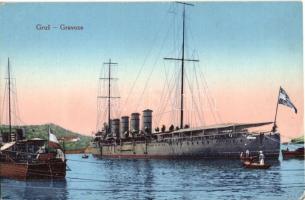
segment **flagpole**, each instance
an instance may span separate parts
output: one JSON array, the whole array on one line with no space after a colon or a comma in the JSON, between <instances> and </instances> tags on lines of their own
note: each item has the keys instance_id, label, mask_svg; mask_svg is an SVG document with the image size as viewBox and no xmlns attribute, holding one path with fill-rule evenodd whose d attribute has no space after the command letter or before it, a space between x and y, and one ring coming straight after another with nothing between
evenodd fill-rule
<instances>
[{"instance_id":1,"label":"flagpole","mask_svg":"<svg viewBox=\"0 0 305 200\"><path fill-rule=\"evenodd\" d=\"M50 136L50 126L48 124L48 136L47 147L49 150L49 146Z\"/></svg>"},{"instance_id":2,"label":"flagpole","mask_svg":"<svg viewBox=\"0 0 305 200\"><path fill-rule=\"evenodd\" d=\"M279 89L277 101L277 103L275 115L274 122L273 131L275 131L276 127L276 121L278 108L279 102L280 89ZM281 87L280 86L280 88L281 88Z\"/></svg>"}]
</instances>

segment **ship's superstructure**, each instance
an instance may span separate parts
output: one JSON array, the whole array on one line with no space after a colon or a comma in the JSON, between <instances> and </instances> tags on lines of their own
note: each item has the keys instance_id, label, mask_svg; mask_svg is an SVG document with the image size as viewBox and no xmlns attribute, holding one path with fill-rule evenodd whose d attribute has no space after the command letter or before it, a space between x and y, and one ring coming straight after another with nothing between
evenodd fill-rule
<instances>
[{"instance_id":1,"label":"ship's superstructure","mask_svg":"<svg viewBox=\"0 0 305 200\"><path fill-rule=\"evenodd\" d=\"M192 157L207 158L239 158L241 152L248 150L256 155L258 151L262 150L267 158L278 158L280 150L280 134L274 129L271 131L253 131L252 128L270 125L275 122L251 123L236 123L222 124L200 127L192 127L184 123L184 67L185 62L199 62L199 60L185 58L185 18L186 6L193 6L192 4L179 2L183 7L182 19L183 24L182 31L182 46L181 57L177 58L163 58L167 60L181 61L180 114L180 126L175 128L172 124L167 130L165 126L153 129L153 110L146 109L141 113L131 113L130 116L122 116L121 118L111 119L110 113L110 99L112 98L110 94L110 63L109 68L108 122L104 126L104 128L95 135L94 139L91 143L90 150L94 155L105 157L128 158L188 158Z\"/></svg>"}]
</instances>

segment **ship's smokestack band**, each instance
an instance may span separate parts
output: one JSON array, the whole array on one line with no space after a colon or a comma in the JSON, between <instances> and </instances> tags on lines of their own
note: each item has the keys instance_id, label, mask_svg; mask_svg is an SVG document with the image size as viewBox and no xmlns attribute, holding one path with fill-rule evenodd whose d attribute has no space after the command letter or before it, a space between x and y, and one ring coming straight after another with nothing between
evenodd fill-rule
<instances>
[{"instance_id":1,"label":"ship's smokestack band","mask_svg":"<svg viewBox=\"0 0 305 200\"><path fill-rule=\"evenodd\" d=\"M111 122L111 132L114 137L119 138L120 136L120 119L112 119Z\"/></svg>"},{"instance_id":2,"label":"ship's smokestack band","mask_svg":"<svg viewBox=\"0 0 305 200\"><path fill-rule=\"evenodd\" d=\"M138 133L140 130L139 125L140 127L140 120L139 118L140 114L138 113L132 113L131 115L130 124L131 132L136 133L134 132Z\"/></svg>"},{"instance_id":3,"label":"ship's smokestack band","mask_svg":"<svg viewBox=\"0 0 305 200\"><path fill-rule=\"evenodd\" d=\"M122 116L121 119L121 126L120 129L121 127L120 135L121 133L121 138L125 138L126 134L129 132L129 116Z\"/></svg>"},{"instance_id":4,"label":"ship's smokestack band","mask_svg":"<svg viewBox=\"0 0 305 200\"><path fill-rule=\"evenodd\" d=\"M147 134L151 134L152 132L152 113L153 111L149 109L147 109L143 111L142 124L142 131Z\"/></svg>"}]
</instances>

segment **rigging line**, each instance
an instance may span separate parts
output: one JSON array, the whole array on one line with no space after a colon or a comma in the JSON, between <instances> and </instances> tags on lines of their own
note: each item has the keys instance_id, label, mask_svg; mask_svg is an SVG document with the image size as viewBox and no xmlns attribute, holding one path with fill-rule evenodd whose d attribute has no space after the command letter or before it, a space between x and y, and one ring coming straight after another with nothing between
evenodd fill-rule
<instances>
[{"instance_id":1,"label":"rigging line","mask_svg":"<svg viewBox=\"0 0 305 200\"><path fill-rule=\"evenodd\" d=\"M168 91L168 92L164 98L166 98L162 101L164 102L163 106L161 110L163 110L167 109L168 100L170 97L173 91L173 90L169 88ZM164 113L162 114L161 112L159 119L158 124L160 124L163 118L164 114ZM174 83L173 87L175 85ZM167 86L170 87L170 85ZM173 77L174 79L174 76Z\"/></svg>"},{"instance_id":2,"label":"rigging line","mask_svg":"<svg viewBox=\"0 0 305 200\"><path fill-rule=\"evenodd\" d=\"M169 80L168 78L170 69L169 68L167 72L165 65L166 67L165 62L163 62L163 68L165 72L165 83L163 89L164 87L164 95L169 94L165 92L167 91L166 90L170 91L170 86L175 77L175 70L174 72L170 78ZM164 98L166 97L168 96L164 96ZM162 111L162 106L161 109Z\"/></svg>"},{"instance_id":3,"label":"rigging line","mask_svg":"<svg viewBox=\"0 0 305 200\"><path fill-rule=\"evenodd\" d=\"M140 103L140 99L141 100L145 92L149 82L152 74L158 61L159 61L157 58L156 60L151 68L151 69L148 79L146 79L146 82L144 88L136 105L136 109L137 111ZM159 59L162 50L163 50L166 39L167 40L169 29L168 30L165 37L164 38L162 42L161 48L160 48L158 53L157 56Z\"/></svg>"},{"instance_id":4,"label":"rigging line","mask_svg":"<svg viewBox=\"0 0 305 200\"><path fill-rule=\"evenodd\" d=\"M201 112L200 114L198 106L196 102L196 101L193 100L194 99L194 95L193 88L190 87L190 85L189 86L191 94L192 98L192 99L196 108L197 113L199 118L204 119L201 115ZM187 79L189 84L191 83L190 82L188 76L186 76ZM204 124L204 121L203 122Z\"/></svg>"},{"instance_id":5,"label":"rigging line","mask_svg":"<svg viewBox=\"0 0 305 200\"><path fill-rule=\"evenodd\" d=\"M100 99L98 98L96 98L96 107L97 111L96 115L97 113L96 124L96 131L99 131L101 113L100 104ZM101 90L102 84L100 79L99 78L100 78L102 73L102 69L100 69L99 77L98 77L98 81L96 82L98 82L97 86L98 84L97 92L97 96L101 96Z\"/></svg>"},{"instance_id":6,"label":"rigging line","mask_svg":"<svg viewBox=\"0 0 305 200\"><path fill-rule=\"evenodd\" d=\"M217 117L215 117L215 115L213 111L211 109L213 117L215 121L217 123L218 120L215 120L218 116L220 122L222 122L221 118L218 112L216 111L215 110L216 114ZM196 43L193 41L195 41L194 38L193 33L191 28L187 31L189 31L191 38L191 39L193 42L195 47L196 47ZM209 100L209 96L207 93L207 99L210 106L211 106L210 99ZM208 88L205 79L204 79L206 86L206 88ZM199 56L199 55L197 51L196 50L197 56L198 58ZM199 68L199 70L201 74L201 70ZM191 24L189 24L190 28L191 26ZM208 89L207 92L208 94ZM211 98L213 99L212 96Z\"/></svg>"},{"instance_id":7,"label":"rigging line","mask_svg":"<svg viewBox=\"0 0 305 200\"><path fill-rule=\"evenodd\" d=\"M123 110L125 111L126 110L129 98L133 91L136 83L138 80L143 70L148 58L150 55L154 46L156 43L157 38L159 38L156 36L159 36L160 31L157 31L157 32L153 40L153 46L146 55L144 59L144 61L138 73L137 74L136 78L127 94L128 94L128 95L124 103L124 104ZM162 26L163 28L163 26L165 22L165 21L166 20L162 20L163 24L161 25L159 29L161 29ZM167 15L167 13L166 13L163 18L164 19Z\"/></svg>"},{"instance_id":8,"label":"rigging line","mask_svg":"<svg viewBox=\"0 0 305 200\"><path fill-rule=\"evenodd\" d=\"M163 109L160 110L165 110L167 108L168 102L172 95L173 91L173 86L174 88L176 84L175 83L174 81L174 83L171 90L170 86L171 87L170 83L168 86L168 93L164 94L167 95L163 98L165 98L163 102L164 102ZM158 124L160 124L164 115L162 113L159 118L159 120ZM176 76L174 72L171 80L173 80L173 81L175 80L175 76Z\"/></svg>"},{"instance_id":9,"label":"rigging line","mask_svg":"<svg viewBox=\"0 0 305 200\"><path fill-rule=\"evenodd\" d=\"M168 77L167 79L168 73L166 69L165 64L163 61L163 66L165 77L165 79L162 90L160 100L161 103L159 107L157 107L157 109L156 113L160 113L162 109L164 104L163 103L165 93L166 95L165 90L167 89L165 89L168 84ZM154 117L154 124L156 124L157 120L157 119L158 118ZM155 114L155 116L158 116L158 115Z\"/></svg>"},{"instance_id":10,"label":"rigging line","mask_svg":"<svg viewBox=\"0 0 305 200\"><path fill-rule=\"evenodd\" d=\"M14 119L13 119L16 125L20 125L21 121L18 119L20 119L18 105L17 93L18 92L14 91L16 88L17 87L15 85L13 81L13 110Z\"/></svg>"},{"instance_id":11,"label":"rigging line","mask_svg":"<svg viewBox=\"0 0 305 200\"><path fill-rule=\"evenodd\" d=\"M193 93L193 89L190 85L190 81L188 77L187 73L185 73L186 80L188 81L188 85L191 93L192 101L193 101L196 108L197 113L200 118L202 118L199 112L197 111L199 111L197 103L194 101L193 100L194 94Z\"/></svg>"},{"instance_id":12,"label":"rigging line","mask_svg":"<svg viewBox=\"0 0 305 200\"><path fill-rule=\"evenodd\" d=\"M167 111L161 112L157 114L154 115L157 116L168 113L172 112L174 110L169 110Z\"/></svg>"},{"instance_id":13,"label":"rigging line","mask_svg":"<svg viewBox=\"0 0 305 200\"><path fill-rule=\"evenodd\" d=\"M209 90L208 85L204 77L204 75L202 71L200 69L201 74L202 72L203 79L204 79L207 90L207 99L210 106L211 106L212 103L210 102L213 102L213 108L216 108L212 110L213 114L215 112L217 117L218 117L219 124L220 123L224 122L223 121L218 111L215 106L216 106L214 97L213 97L211 93L209 96L208 92L209 94Z\"/></svg>"},{"instance_id":14,"label":"rigging line","mask_svg":"<svg viewBox=\"0 0 305 200\"><path fill-rule=\"evenodd\" d=\"M202 71L201 71L199 67L199 76L200 74L202 81L203 79L203 85L206 89L206 93L207 101L211 110L212 115L216 123L217 123L218 120L216 120L216 117L214 109L212 106L212 103L210 102L215 99L213 99L214 98L210 97L209 93L209 89L204 75ZM222 121L221 119L220 122ZM212 99L211 101L211 99L212 98Z\"/></svg>"},{"instance_id":15,"label":"rigging line","mask_svg":"<svg viewBox=\"0 0 305 200\"><path fill-rule=\"evenodd\" d=\"M207 95L205 95L207 99L208 106L210 107L210 110L212 114L213 120L214 118L215 123L219 123L218 122L217 118L213 110L213 109L208 93L208 89L206 89L206 93L205 94ZM207 83L203 84L204 89L206 85L205 84Z\"/></svg>"},{"instance_id":16,"label":"rigging line","mask_svg":"<svg viewBox=\"0 0 305 200\"><path fill-rule=\"evenodd\" d=\"M173 120L178 124L179 124L180 116L180 100L182 100L178 97L180 97L180 89L179 85L181 78L182 74L181 70L177 67L178 76L176 76L175 85L174 84L173 89L174 93L173 91L174 98L170 96L173 107L173 114L171 115ZM176 65L178 66L180 64L177 63Z\"/></svg>"},{"instance_id":17,"label":"rigging line","mask_svg":"<svg viewBox=\"0 0 305 200\"><path fill-rule=\"evenodd\" d=\"M203 119L199 120L199 122L200 120L203 125L204 123L204 118L205 120L204 114L204 110L202 108L203 106L203 104L201 100L201 90L200 90L198 78L197 73L197 67L195 66L195 62L193 65L194 67L192 68L194 68L196 83L197 91L199 99L199 104L202 105L201 107L200 105L200 111L199 111L202 115Z\"/></svg>"},{"instance_id":18,"label":"rigging line","mask_svg":"<svg viewBox=\"0 0 305 200\"><path fill-rule=\"evenodd\" d=\"M161 101L162 103L157 113L162 113L160 112L166 109L168 96L170 94L171 88L170 90L171 84L171 83L174 79L175 81L176 72L175 70L171 78L170 79L170 80L167 79L168 75L168 72L166 71L165 64L163 65L164 67L165 75L166 79L166 83L163 88ZM168 93L166 93L166 86L168 90ZM175 85L175 82L174 83ZM161 116L162 118L162 115ZM159 120L160 122L160 119Z\"/></svg>"},{"instance_id":19,"label":"rigging line","mask_svg":"<svg viewBox=\"0 0 305 200\"><path fill-rule=\"evenodd\" d=\"M170 116L170 121L176 123L176 112L175 114L176 110L175 109L177 105L176 101L177 99L177 88L176 90L178 83L178 82L180 75L179 76L180 69L178 73L177 72L179 68L178 67L177 69L175 65L176 70L177 76L175 75L174 79L175 81L171 91L173 91L167 96L166 103L166 107L170 102L169 108L173 111L171 115Z\"/></svg>"},{"instance_id":20,"label":"rigging line","mask_svg":"<svg viewBox=\"0 0 305 200\"><path fill-rule=\"evenodd\" d=\"M214 107L215 105L215 100L211 94L210 96L208 91L209 91L208 85L203 72L200 67L199 69L199 74L202 78L204 82L204 84L206 87L207 93L207 97L208 101L210 100L214 102ZM223 121L217 109L215 109L216 115L217 116L220 123L224 122ZM197 51L196 52L198 58L199 56L199 55Z\"/></svg>"},{"instance_id":21,"label":"rigging line","mask_svg":"<svg viewBox=\"0 0 305 200\"><path fill-rule=\"evenodd\" d=\"M5 82L5 87L4 87L5 89L3 99L2 106L2 110L3 108L1 115L2 113L3 124L6 123L7 119L7 109L5 109L5 104L7 97L6 92L7 94L7 79Z\"/></svg>"},{"instance_id":22,"label":"rigging line","mask_svg":"<svg viewBox=\"0 0 305 200\"><path fill-rule=\"evenodd\" d=\"M175 105L175 103L174 103L176 98L173 98L172 95L175 95L175 91L177 79L177 75L179 75L178 72L180 72L176 69L178 69L175 65L173 69L174 71L174 73L172 73L172 76L170 80L171 80L168 84L167 89L168 87L168 92L165 100L164 101L165 105L164 103L164 108L161 110L166 110L169 102L171 101L172 102L171 105ZM173 114L169 116L171 121L176 121L172 118L176 115ZM175 112L175 108L174 110L172 107L170 108L172 112ZM163 119L163 114L162 117Z\"/></svg>"},{"instance_id":23,"label":"rigging line","mask_svg":"<svg viewBox=\"0 0 305 200\"><path fill-rule=\"evenodd\" d=\"M200 111L200 107L201 109L200 104L198 109L197 111L198 115L198 116L197 118L194 112L193 113L194 107L194 103L196 100L196 96L197 92L195 91L194 93L194 90L196 90L194 87L194 80L195 82L194 75L195 77L194 72L194 70L193 70L190 76L191 76L192 86L191 85L192 89L192 93L195 95L192 96L191 107L191 113L190 111L191 117L191 123L189 124L195 124L196 126L200 125L200 118L201 120L200 113L201 115ZM193 69L195 65L194 64L193 62ZM197 125L197 121L198 119L198 123Z\"/></svg>"},{"instance_id":24,"label":"rigging line","mask_svg":"<svg viewBox=\"0 0 305 200\"><path fill-rule=\"evenodd\" d=\"M264 136L275 142L280 143L281 143L280 140L277 140L268 136L269 135L266 135Z\"/></svg>"}]
</instances>

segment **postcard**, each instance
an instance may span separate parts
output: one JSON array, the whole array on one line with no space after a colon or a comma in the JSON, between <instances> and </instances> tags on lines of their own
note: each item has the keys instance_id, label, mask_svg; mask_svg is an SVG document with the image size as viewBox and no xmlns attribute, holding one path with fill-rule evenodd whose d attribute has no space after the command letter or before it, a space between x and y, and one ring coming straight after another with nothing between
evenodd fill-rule
<instances>
[{"instance_id":1,"label":"postcard","mask_svg":"<svg viewBox=\"0 0 305 200\"><path fill-rule=\"evenodd\" d=\"M239 1L211 2L207 1L183 2L142 2L5 2L0 5L0 199L201 199L272 199L276 200L305 199L304 162L304 96L303 45L303 5L301 1L269 1L251 2Z\"/></svg>"}]
</instances>

